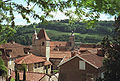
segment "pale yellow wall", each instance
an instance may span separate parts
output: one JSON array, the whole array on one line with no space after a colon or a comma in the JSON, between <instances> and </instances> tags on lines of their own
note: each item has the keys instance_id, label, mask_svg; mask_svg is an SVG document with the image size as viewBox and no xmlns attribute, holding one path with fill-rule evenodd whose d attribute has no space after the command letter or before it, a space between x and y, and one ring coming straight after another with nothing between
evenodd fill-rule
<instances>
[{"instance_id":1,"label":"pale yellow wall","mask_svg":"<svg viewBox=\"0 0 120 81\"><path fill-rule=\"evenodd\" d=\"M34 72L46 73L46 71L45 66L41 66L43 67L35 68L34 66L33 71ZM52 73L51 72L51 64L50 67L48 70L48 74Z\"/></svg>"},{"instance_id":2,"label":"pale yellow wall","mask_svg":"<svg viewBox=\"0 0 120 81\"><path fill-rule=\"evenodd\" d=\"M33 68L33 71L36 72L45 73L44 66L37 68Z\"/></svg>"},{"instance_id":3,"label":"pale yellow wall","mask_svg":"<svg viewBox=\"0 0 120 81\"><path fill-rule=\"evenodd\" d=\"M50 67L48 70L48 74L51 74L51 64Z\"/></svg>"},{"instance_id":4,"label":"pale yellow wall","mask_svg":"<svg viewBox=\"0 0 120 81\"><path fill-rule=\"evenodd\" d=\"M50 67L48 70L48 74L51 74L51 64ZM45 73L47 73L46 70L45 68Z\"/></svg>"},{"instance_id":5,"label":"pale yellow wall","mask_svg":"<svg viewBox=\"0 0 120 81\"><path fill-rule=\"evenodd\" d=\"M28 64L27 67L28 67L28 71L33 72L34 64Z\"/></svg>"},{"instance_id":6,"label":"pale yellow wall","mask_svg":"<svg viewBox=\"0 0 120 81\"><path fill-rule=\"evenodd\" d=\"M8 68L12 70L14 70L15 62L14 64L14 59L10 59L8 62ZM10 61L11 61L11 62L10 63Z\"/></svg>"}]
</instances>

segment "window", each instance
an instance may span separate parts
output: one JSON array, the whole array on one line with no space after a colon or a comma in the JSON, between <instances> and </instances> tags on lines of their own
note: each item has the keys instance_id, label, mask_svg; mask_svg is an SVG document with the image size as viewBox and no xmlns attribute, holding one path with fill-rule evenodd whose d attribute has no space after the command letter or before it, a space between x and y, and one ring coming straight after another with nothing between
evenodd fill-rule
<instances>
[{"instance_id":1,"label":"window","mask_svg":"<svg viewBox=\"0 0 120 81\"><path fill-rule=\"evenodd\" d=\"M45 42L42 42L42 46L46 45L45 44Z\"/></svg>"},{"instance_id":2,"label":"window","mask_svg":"<svg viewBox=\"0 0 120 81\"><path fill-rule=\"evenodd\" d=\"M34 68L37 68L37 63L35 63L34 66Z\"/></svg>"},{"instance_id":3,"label":"window","mask_svg":"<svg viewBox=\"0 0 120 81\"><path fill-rule=\"evenodd\" d=\"M38 63L38 67L42 67L43 65L43 63Z\"/></svg>"},{"instance_id":4,"label":"window","mask_svg":"<svg viewBox=\"0 0 120 81\"><path fill-rule=\"evenodd\" d=\"M48 65L48 70L50 67L50 65Z\"/></svg>"},{"instance_id":5,"label":"window","mask_svg":"<svg viewBox=\"0 0 120 81\"><path fill-rule=\"evenodd\" d=\"M104 76L104 72L101 73L101 77L103 80Z\"/></svg>"},{"instance_id":6,"label":"window","mask_svg":"<svg viewBox=\"0 0 120 81\"><path fill-rule=\"evenodd\" d=\"M79 69L81 70L85 70L85 62L83 61L79 61Z\"/></svg>"}]
</instances>

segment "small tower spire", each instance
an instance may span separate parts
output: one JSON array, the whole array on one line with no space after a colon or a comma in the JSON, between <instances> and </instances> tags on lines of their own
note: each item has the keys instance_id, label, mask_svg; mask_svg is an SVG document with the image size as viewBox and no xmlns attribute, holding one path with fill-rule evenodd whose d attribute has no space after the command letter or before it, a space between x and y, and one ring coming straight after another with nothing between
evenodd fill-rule
<instances>
[{"instance_id":1,"label":"small tower spire","mask_svg":"<svg viewBox=\"0 0 120 81\"><path fill-rule=\"evenodd\" d=\"M75 41L75 36L73 30L69 38L69 48L70 50L74 49Z\"/></svg>"},{"instance_id":2,"label":"small tower spire","mask_svg":"<svg viewBox=\"0 0 120 81\"><path fill-rule=\"evenodd\" d=\"M38 39L36 29L34 35L35 35L35 39Z\"/></svg>"},{"instance_id":3,"label":"small tower spire","mask_svg":"<svg viewBox=\"0 0 120 81\"><path fill-rule=\"evenodd\" d=\"M73 30L71 36L74 36L74 33Z\"/></svg>"}]
</instances>

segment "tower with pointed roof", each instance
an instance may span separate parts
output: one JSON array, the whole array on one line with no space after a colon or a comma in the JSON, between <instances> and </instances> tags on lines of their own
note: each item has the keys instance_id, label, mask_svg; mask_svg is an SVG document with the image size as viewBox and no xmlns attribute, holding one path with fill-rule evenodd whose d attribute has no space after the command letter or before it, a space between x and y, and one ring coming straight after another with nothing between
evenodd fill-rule
<instances>
[{"instance_id":1,"label":"tower with pointed roof","mask_svg":"<svg viewBox=\"0 0 120 81\"><path fill-rule=\"evenodd\" d=\"M33 52L34 54L48 58L46 59L49 60L50 54L50 40L48 36L47 35L46 31L43 29L41 29L39 33L37 35L37 40L34 36L33 39L35 38L35 39L32 44Z\"/></svg>"},{"instance_id":2,"label":"tower with pointed roof","mask_svg":"<svg viewBox=\"0 0 120 81\"><path fill-rule=\"evenodd\" d=\"M36 29L32 37L32 44L35 44L35 41L38 39Z\"/></svg>"}]
</instances>

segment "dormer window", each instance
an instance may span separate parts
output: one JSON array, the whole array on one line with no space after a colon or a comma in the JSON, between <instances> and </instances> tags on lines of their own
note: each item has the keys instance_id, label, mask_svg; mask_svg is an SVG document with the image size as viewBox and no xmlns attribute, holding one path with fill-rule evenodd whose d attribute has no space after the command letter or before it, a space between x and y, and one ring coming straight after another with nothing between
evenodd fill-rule
<instances>
[{"instance_id":1,"label":"dormer window","mask_svg":"<svg viewBox=\"0 0 120 81\"><path fill-rule=\"evenodd\" d=\"M80 60L79 63L79 70L85 70L85 62Z\"/></svg>"}]
</instances>

